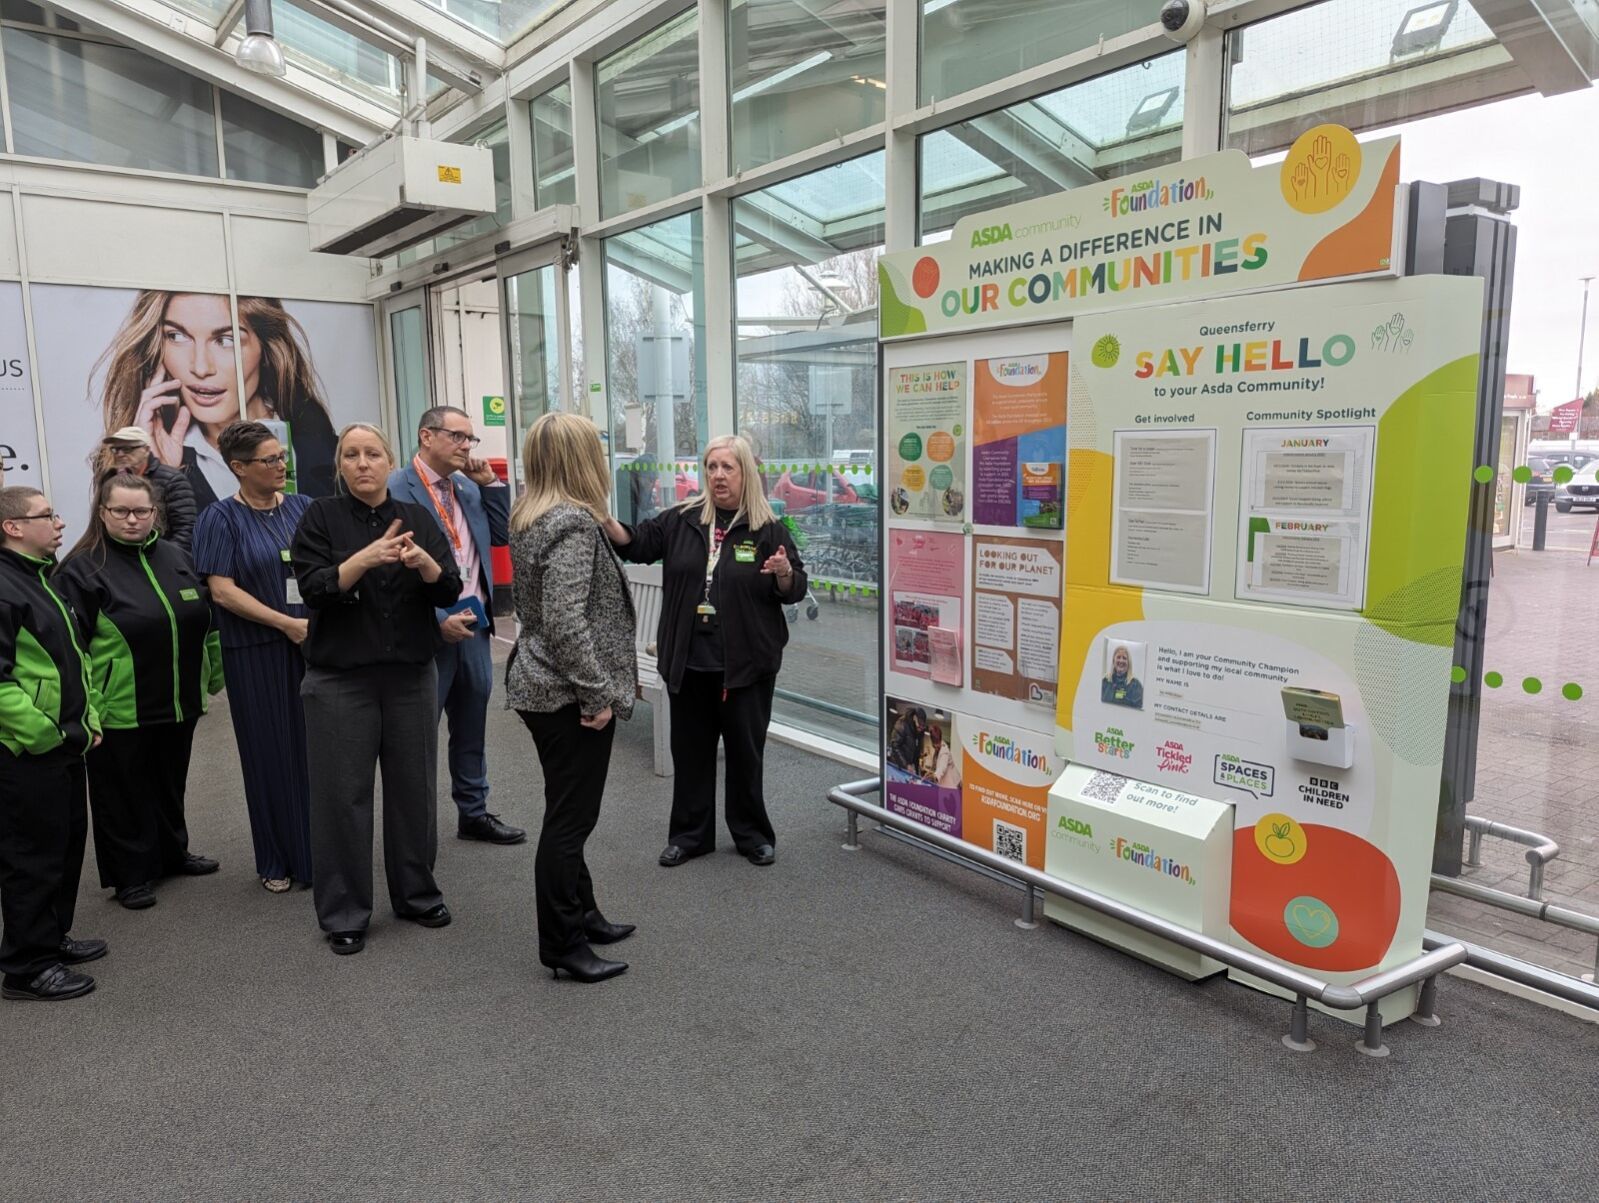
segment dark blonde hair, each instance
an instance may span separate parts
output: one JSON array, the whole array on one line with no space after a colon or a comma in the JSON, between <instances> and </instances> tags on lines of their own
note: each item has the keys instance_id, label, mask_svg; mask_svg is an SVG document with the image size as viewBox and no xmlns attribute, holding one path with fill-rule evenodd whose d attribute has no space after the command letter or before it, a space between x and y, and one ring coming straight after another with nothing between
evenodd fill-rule
<instances>
[{"instance_id":1,"label":"dark blonde hair","mask_svg":"<svg viewBox=\"0 0 1599 1203\"><path fill-rule=\"evenodd\" d=\"M359 431L369 433L377 439L389 462L391 471L397 462L394 450L386 434L377 426L363 422L349 423L339 431L334 453L335 491L340 494L348 493L348 487L342 472L342 453L346 440L351 434Z\"/></svg>"},{"instance_id":2,"label":"dark blonde hair","mask_svg":"<svg viewBox=\"0 0 1599 1203\"><path fill-rule=\"evenodd\" d=\"M610 484L608 468L597 426L585 416L564 412L545 413L533 423L524 439L522 453L526 490L513 506L510 523L512 532L524 531L550 509L563 502L580 505L602 523L608 519Z\"/></svg>"}]
</instances>

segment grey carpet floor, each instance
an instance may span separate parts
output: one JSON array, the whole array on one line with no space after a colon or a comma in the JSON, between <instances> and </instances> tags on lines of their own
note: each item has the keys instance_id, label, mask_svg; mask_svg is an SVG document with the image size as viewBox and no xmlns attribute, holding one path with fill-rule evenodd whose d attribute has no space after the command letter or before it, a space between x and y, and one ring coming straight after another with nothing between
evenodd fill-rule
<instances>
[{"instance_id":1,"label":"grey carpet floor","mask_svg":"<svg viewBox=\"0 0 1599 1203\"><path fill-rule=\"evenodd\" d=\"M800 751L774 745L766 769L781 852L777 866L758 870L727 849L672 871L657 868L671 786L650 774L648 708L622 727L590 860L605 912L641 929L619 949L631 971L599 987L552 981L535 959L531 845L501 849L457 841L448 793L441 793L439 879L457 920L445 930L421 930L379 911L365 954L335 959L319 940L308 892L268 897L255 881L225 702L202 724L189 802L194 847L224 860L219 876L165 883L156 909L126 913L97 888L91 852L75 933L112 940L94 996L64 1005L0 1005L0 1199L843 1199L1581 1200L1599 1195L1599 1029L1464 981L1444 982L1442 1029L1391 1028L1386 1061L1357 1055L1354 1028L1314 1015L1315 1055L1293 1055L1280 1045L1287 1005L1221 981L1193 987L1049 925L1027 934L1013 927L1017 893L871 832L861 854L840 851L844 817L822 799L848 771ZM536 826L541 784L530 741L512 714L491 711L492 806L510 821Z\"/></svg>"}]
</instances>

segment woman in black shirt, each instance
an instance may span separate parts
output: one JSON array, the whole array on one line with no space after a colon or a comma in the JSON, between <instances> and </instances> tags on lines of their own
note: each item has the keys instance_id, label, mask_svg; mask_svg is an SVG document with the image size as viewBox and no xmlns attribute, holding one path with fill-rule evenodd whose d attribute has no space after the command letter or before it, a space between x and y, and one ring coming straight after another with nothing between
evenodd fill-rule
<instances>
[{"instance_id":1,"label":"woman in black shirt","mask_svg":"<svg viewBox=\"0 0 1599 1203\"><path fill-rule=\"evenodd\" d=\"M372 847L374 771L381 762L384 789L383 832L388 893L396 915L427 927L443 927L451 917L435 882L437 705L434 655L440 639L434 610L454 604L462 585L452 553L438 525L422 507L390 498L386 482L395 460L384 436L374 427L358 422L343 429L336 451L340 493L309 506L293 539L293 565L299 593L312 614L304 651L309 665L302 685L311 789L311 834L314 897L320 924L336 954L361 952L372 909Z\"/></svg>"},{"instance_id":2,"label":"woman in black shirt","mask_svg":"<svg viewBox=\"0 0 1599 1203\"><path fill-rule=\"evenodd\" d=\"M725 818L737 849L756 866L775 862L775 834L765 808L763 756L775 685L788 633L781 607L804 599L808 579L789 532L767 504L751 449L742 436L723 436L709 442L701 462L706 490L630 529L611 518L605 529L621 558L638 563L663 562L663 594L657 642L659 668L669 694L675 776L668 844L658 859L670 868L715 849L715 756L719 737L726 749Z\"/></svg>"}]
</instances>

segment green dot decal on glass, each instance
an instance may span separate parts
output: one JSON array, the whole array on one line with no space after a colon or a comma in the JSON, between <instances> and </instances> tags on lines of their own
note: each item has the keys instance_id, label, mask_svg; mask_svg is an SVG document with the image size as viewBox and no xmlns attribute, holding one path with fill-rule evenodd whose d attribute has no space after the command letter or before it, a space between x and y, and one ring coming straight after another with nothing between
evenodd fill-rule
<instances>
[{"instance_id":1,"label":"green dot decal on glass","mask_svg":"<svg viewBox=\"0 0 1599 1203\"><path fill-rule=\"evenodd\" d=\"M1567 700L1576 701L1582 697L1584 692L1581 686L1575 683L1567 683L1562 688L1561 693Z\"/></svg>"},{"instance_id":2,"label":"green dot decal on glass","mask_svg":"<svg viewBox=\"0 0 1599 1203\"><path fill-rule=\"evenodd\" d=\"M1515 468L1512 473L1512 478L1515 482L1524 484L1531 480L1532 476L1532 471L1528 465L1522 465Z\"/></svg>"},{"instance_id":3,"label":"green dot decal on glass","mask_svg":"<svg viewBox=\"0 0 1599 1203\"><path fill-rule=\"evenodd\" d=\"M1575 473L1573 468L1569 465L1562 464L1556 467L1552 474L1553 481L1557 484L1565 484L1569 482L1573 479Z\"/></svg>"},{"instance_id":4,"label":"green dot decal on glass","mask_svg":"<svg viewBox=\"0 0 1599 1203\"><path fill-rule=\"evenodd\" d=\"M1537 677L1528 677L1523 680L1522 685L1524 691L1530 695L1535 695L1541 692L1543 687L1542 683Z\"/></svg>"},{"instance_id":5,"label":"green dot decal on glass","mask_svg":"<svg viewBox=\"0 0 1599 1203\"><path fill-rule=\"evenodd\" d=\"M1499 688L1503 683L1503 675L1494 671L1490 671L1485 674L1484 679L1485 684L1490 688Z\"/></svg>"},{"instance_id":6,"label":"green dot decal on glass","mask_svg":"<svg viewBox=\"0 0 1599 1203\"><path fill-rule=\"evenodd\" d=\"M942 464L933 468L929 475L929 482L934 489L941 490L949 488L953 481L952 469L947 465Z\"/></svg>"},{"instance_id":7,"label":"green dot decal on glass","mask_svg":"<svg viewBox=\"0 0 1599 1203\"><path fill-rule=\"evenodd\" d=\"M1452 681L1457 684L1464 682L1467 676L1466 670L1461 666L1457 665L1452 667L1450 676Z\"/></svg>"},{"instance_id":8,"label":"green dot decal on glass","mask_svg":"<svg viewBox=\"0 0 1599 1203\"><path fill-rule=\"evenodd\" d=\"M1311 948L1326 948L1338 939L1339 925L1336 915L1327 904L1312 896L1299 896L1289 901L1284 911L1284 922L1289 932L1297 941Z\"/></svg>"},{"instance_id":9,"label":"green dot decal on glass","mask_svg":"<svg viewBox=\"0 0 1599 1203\"><path fill-rule=\"evenodd\" d=\"M1473 475L1476 481L1486 484L1491 482L1494 477L1493 469L1487 465L1480 465L1474 471Z\"/></svg>"}]
</instances>

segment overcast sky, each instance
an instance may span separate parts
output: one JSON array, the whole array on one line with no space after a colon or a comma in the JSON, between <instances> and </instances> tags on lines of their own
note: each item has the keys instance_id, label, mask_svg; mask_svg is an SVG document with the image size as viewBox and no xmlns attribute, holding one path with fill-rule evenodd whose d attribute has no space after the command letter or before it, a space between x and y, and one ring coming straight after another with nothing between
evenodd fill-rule
<instances>
[{"instance_id":1,"label":"overcast sky","mask_svg":"<svg viewBox=\"0 0 1599 1203\"><path fill-rule=\"evenodd\" d=\"M1432 118L1396 129L1402 135L1401 172L1403 179L1445 181L1481 176L1521 186L1521 204L1513 219L1519 230L1507 371L1534 375L1539 410L1547 410L1574 397L1584 274L1599 276L1599 87L1551 98L1529 96ZM1590 297L1583 371L1583 393L1599 385L1599 282L1596 278Z\"/></svg>"}]
</instances>

